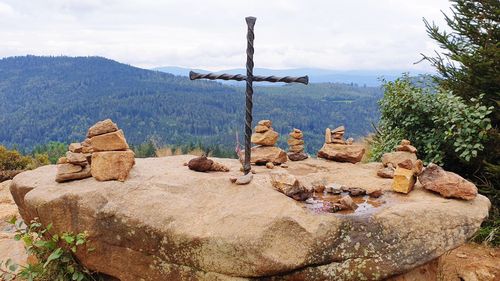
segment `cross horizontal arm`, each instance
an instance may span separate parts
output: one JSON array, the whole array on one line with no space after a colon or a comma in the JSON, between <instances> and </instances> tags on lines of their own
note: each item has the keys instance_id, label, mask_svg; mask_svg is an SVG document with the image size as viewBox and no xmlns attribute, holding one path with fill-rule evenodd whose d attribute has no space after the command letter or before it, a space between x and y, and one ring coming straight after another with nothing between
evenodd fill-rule
<instances>
[{"instance_id":1,"label":"cross horizontal arm","mask_svg":"<svg viewBox=\"0 0 500 281\"><path fill-rule=\"evenodd\" d=\"M219 74L213 73L203 74L190 71L189 76L191 80L201 79L218 80L225 80L244 81L248 78L244 75L238 74ZM252 81L259 82L272 82L297 83L308 84L309 80L308 76L296 77L287 76L283 77L269 76L260 76L254 75Z\"/></svg>"}]
</instances>

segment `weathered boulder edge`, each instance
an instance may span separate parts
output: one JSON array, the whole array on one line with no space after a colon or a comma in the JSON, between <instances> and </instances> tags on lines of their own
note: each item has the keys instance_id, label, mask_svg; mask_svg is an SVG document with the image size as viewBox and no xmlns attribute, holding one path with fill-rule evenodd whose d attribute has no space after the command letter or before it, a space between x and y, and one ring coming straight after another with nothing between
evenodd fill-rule
<instances>
[{"instance_id":1,"label":"weathered boulder edge","mask_svg":"<svg viewBox=\"0 0 500 281\"><path fill-rule=\"evenodd\" d=\"M39 217L42 223L53 223L53 230L58 232L69 231L73 232L88 231L95 251L88 253L82 251L77 257L89 268L125 280L182 280L180 276L193 280L244 280L250 278L265 280L321 280L335 277L339 280L357 280L364 277L375 280L398 274L431 260L463 243L474 234L487 214L491 203L482 195L471 201L445 199L418 188L400 202L400 195L387 194L388 203L372 214L359 215L315 214L298 203L273 189L265 172L257 173L251 183L243 188L230 183L226 173L196 173L181 165L193 156L175 156L165 158L139 159L126 182L99 182L92 178L60 184L54 182L55 166L48 166L22 173L14 178L10 190L24 220ZM337 167L344 167L353 172L367 167L345 163L335 163L314 159L308 159L301 162L327 169L329 174ZM217 159L237 174L241 165L237 160ZM378 179L372 170L375 181L390 189L390 180ZM308 176L313 177L321 176L319 171ZM290 171L295 163L290 163Z\"/></svg>"}]
</instances>

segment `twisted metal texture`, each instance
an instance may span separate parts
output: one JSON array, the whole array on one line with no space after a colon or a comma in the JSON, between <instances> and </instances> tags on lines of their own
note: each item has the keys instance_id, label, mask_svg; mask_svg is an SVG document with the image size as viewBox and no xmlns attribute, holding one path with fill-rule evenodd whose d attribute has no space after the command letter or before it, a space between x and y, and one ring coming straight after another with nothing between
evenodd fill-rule
<instances>
[{"instance_id":1,"label":"twisted metal texture","mask_svg":"<svg viewBox=\"0 0 500 281\"><path fill-rule=\"evenodd\" d=\"M287 76L283 77L269 76L253 76L254 61L253 63L254 48L253 44L254 40L254 29L256 18L254 17L247 17L245 18L247 25L247 48L246 52L247 56L246 67L246 75L236 74L235 75L229 74L216 74L214 73L202 74L190 71L189 76L191 80L201 79L246 81L246 104L245 127L245 142L244 173L247 174L251 171L251 163L250 165L251 153L252 117L253 104L252 100L253 94L253 81L260 82L272 82L297 83L308 84L309 80L308 76L296 77Z\"/></svg>"},{"instance_id":2,"label":"twisted metal texture","mask_svg":"<svg viewBox=\"0 0 500 281\"><path fill-rule=\"evenodd\" d=\"M218 80L226 80L243 81L247 80L247 76L239 74L223 74L211 73L203 74L190 71L189 76L191 80L201 79ZM291 83L297 83L308 84L309 80L308 76L297 77L287 76L283 77L271 76L257 76L253 76L252 81L257 82L270 82L274 83L278 82Z\"/></svg>"},{"instance_id":3,"label":"twisted metal texture","mask_svg":"<svg viewBox=\"0 0 500 281\"><path fill-rule=\"evenodd\" d=\"M251 170L250 157L251 159L251 145L252 123L252 117L253 103L252 99L253 95L253 75L254 61L253 63L254 48L253 44L254 40L254 26L256 21L256 17L246 17L245 19L248 27L247 32L247 49L246 51L247 55L246 70L247 68L246 87L246 107L245 130L245 148L244 171L244 175L248 174Z\"/></svg>"}]
</instances>

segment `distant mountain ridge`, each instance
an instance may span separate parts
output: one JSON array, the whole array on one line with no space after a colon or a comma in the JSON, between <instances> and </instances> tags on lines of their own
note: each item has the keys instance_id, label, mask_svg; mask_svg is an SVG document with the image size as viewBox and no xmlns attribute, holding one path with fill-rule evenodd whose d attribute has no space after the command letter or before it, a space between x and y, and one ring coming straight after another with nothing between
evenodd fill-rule
<instances>
[{"instance_id":1,"label":"distant mountain ridge","mask_svg":"<svg viewBox=\"0 0 500 281\"><path fill-rule=\"evenodd\" d=\"M245 95L244 88L225 85L211 81L191 81L185 77L135 67L100 57L50 57L25 56L0 59L0 145L17 146L26 150L51 141L71 142L83 140L88 127L99 120L111 118L123 129L130 144L139 144L153 137L160 144L172 144L201 143L209 145L215 144L234 149L237 132L243 137ZM276 87L256 87L254 98L254 120L273 119L273 128L281 134L279 145L286 149L286 135L296 126L304 131L307 151L313 152L320 148L324 138L324 128L346 124L348 136L362 136L372 131L371 122L377 122L379 117L377 101L383 93L379 87L361 87L354 85L334 83L313 84L307 85L287 85Z\"/></svg>"},{"instance_id":2,"label":"distant mountain ridge","mask_svg":"<svg viewBox=\"0 0 500 281\"><path fill-rule=\"evenodd\" d=\"M404 71L394 70L390 71L386 70L351 70L344 71L313 68L278 69L256 68L254 70L254 74L259 75L292 76L299 76L308 75L311 83L353 83L362 86L366 85L372 87L381 85L381 78L388 80L393 80L400 76ZM201 69L192 69L174 66L167 66L163 67L152 68L155 70L180 76L188 76L189 71L191 70L202 73L208 73L209 71ZM218 71L214 73L242 74L246 73L246 69L228 69L226 70ZM425 73L415 73L418 74L427 74ZM234 82L228 84L234 84Z\"/></svg>"}]
</instances>

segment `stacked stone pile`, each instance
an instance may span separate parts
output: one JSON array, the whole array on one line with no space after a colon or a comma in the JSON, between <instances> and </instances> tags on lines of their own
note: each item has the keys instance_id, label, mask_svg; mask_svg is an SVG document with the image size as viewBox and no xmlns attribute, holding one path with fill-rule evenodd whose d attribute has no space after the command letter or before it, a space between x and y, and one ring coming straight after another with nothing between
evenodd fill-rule
<instances>
[{"instance_id":1,"label":"stacked stone pile","mask_svg":"<svg viewBox=\"0 0 500 281\"><path fill-rule=\"evenodd\" d=\"M318 157L339 162L346 162L355 163L360 162L364 154L365 148L361 145L354 145L353 142L354 142L352 138L348 138L347 140L344 140L345 128L343 125L334 129L327 128L325 131L325 142L323 146L318 153Z\"/></svg>"},{"instance_id":2,"label":"stacked stone pile","mask_svg":"<svg viewBox=\"0 0 500 281\"><path fill-rule=\"evenodd\" d=\"M382 161L383 167L377 171L377 176L384 178L394 178L394 173L399 164L409 159L413 164L418 160L416 155L417 149L413 146L409 140L403 139L400 144L396 147L395 152L385 153L382 157Z\"/></svg>"},{"instance_id":3,"label":"stacked stone pile","mask_svg":"<svg viewBox=\"0 0 500 281\"><path fill-rule=\"evenodd\" d=\"M301 130L294 128L292 132L289 135L288 143L289 147L288 151L288 158L292 161L300 161L308 158L308 153L307 155L304 151L304 145L303 134Z\"/></svg>"},{"instance_id":4,"label":"stacked stone pile","mask_svg":"<svg viewBox=\"0 0 500 281\"><path fill-rule=\"evenodd\" d=\"M123 132L109 118L105 120L98 122L90 128L87 133L87 139L80 143L73 143L69 145L69 149L65 157L61 157L58 161L58 168L56 178L56 182L63 182L71 180L82 179L92 176L100 181L113 180L125 181L132 167L135 163L134 152L130 150Z\"/></svg>"},{"instance_id":5,"label":"stacked stone pile","mask_svg":"<svg viewBox=\"0 0 500 281\"><path fill-rule=\"evenodd\" d=\"M279 165L287 161L287 156L285 152L281 148L274 146L278 140L279 134L272 129L272 120L261 120L255 128L255 133L252 134L251 138L251 142L257 146L251 147L251 157L250 161L252 164L265 165L270 162L274 165ZM240 160L243 161L244 157L244 150L240 152Z\"/></svg>"}]
</instances>

